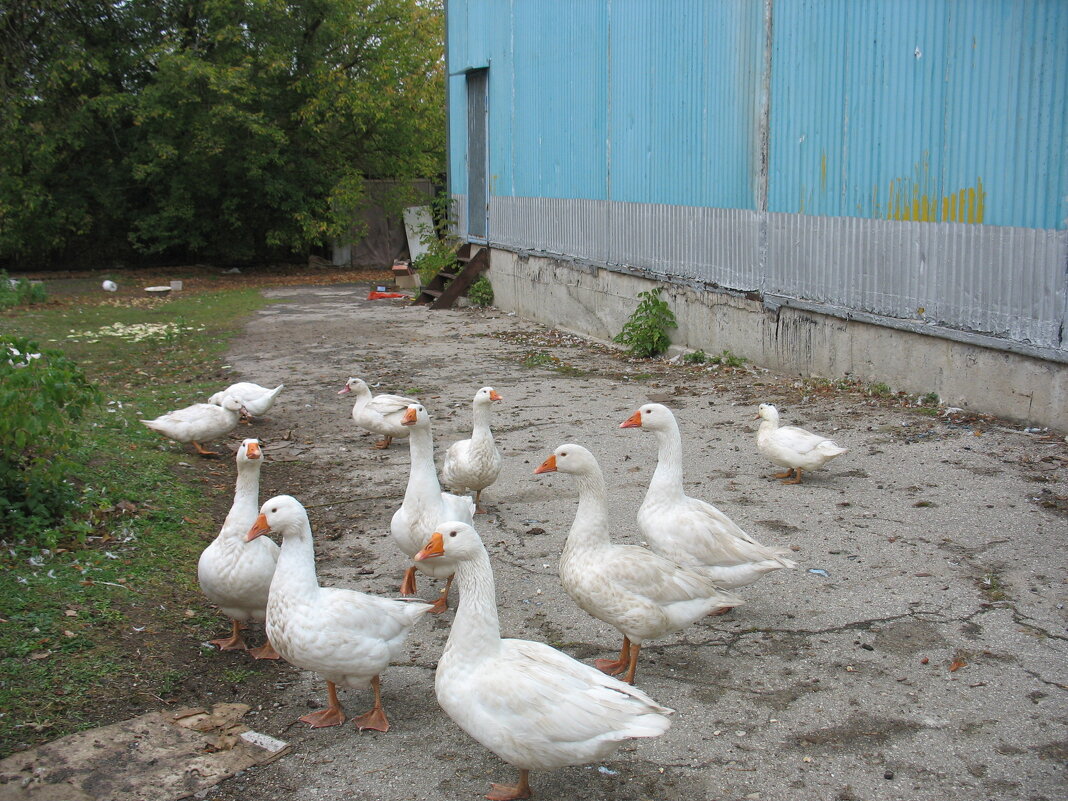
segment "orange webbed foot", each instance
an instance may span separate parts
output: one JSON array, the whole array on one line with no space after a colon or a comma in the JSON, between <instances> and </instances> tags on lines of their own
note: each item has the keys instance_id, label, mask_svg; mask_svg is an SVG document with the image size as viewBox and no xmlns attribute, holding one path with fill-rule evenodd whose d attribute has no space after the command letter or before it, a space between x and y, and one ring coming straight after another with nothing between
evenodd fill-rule
<instances>
[{"instance_id":1,"label":"orange webbed foot","mask_svg":"<svg viewBox=\"0 0 1068 801\"><path fill-rule=\"evenodd\" d=\"M381 707L375 707L366 713L357 717L354 721L357 729L361 731L367 729L383 732L387 732L390 727L384 711Z\"/></svg>"},{"instance_id":2,"label":"orange webbed foot","mask_svg":"<svg viewBox=\"0 0 1068 801\"><path fill-rule=\"evenodd\" d=\"M316 712L303 716L298 719L302 722L308 723L312 728L318 728L334 726L344 724L346 717L341 707L328 707Z\"/></svg>"}]
</instances>

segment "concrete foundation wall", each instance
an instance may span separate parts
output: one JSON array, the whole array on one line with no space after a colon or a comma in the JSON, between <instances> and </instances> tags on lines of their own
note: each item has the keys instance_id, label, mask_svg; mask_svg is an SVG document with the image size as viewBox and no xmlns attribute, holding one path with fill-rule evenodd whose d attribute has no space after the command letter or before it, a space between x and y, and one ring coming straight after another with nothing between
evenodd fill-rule
<instances>
[{"instance_id":1,"label":"concrete foundation wall","mask_svg":"<svg viewBox=\"0 0 1068 801\"><path fill-rule=\"evenodd\" d=\"M680 327L671 333L673 344L717 354L726 349L756 365L806 377L849 378L888 384L893 390L919 394L935 392L944 403L1040 426L1068 429L1068 365L978 345L785 306L770 309L763 301L736 294L669 284L661 284ZM489 275L496 305L522 317L607 341L619 332L637 305L636 294L658 284L645 278L581 263L492 249Z\"/></svg>"}]
</instances>

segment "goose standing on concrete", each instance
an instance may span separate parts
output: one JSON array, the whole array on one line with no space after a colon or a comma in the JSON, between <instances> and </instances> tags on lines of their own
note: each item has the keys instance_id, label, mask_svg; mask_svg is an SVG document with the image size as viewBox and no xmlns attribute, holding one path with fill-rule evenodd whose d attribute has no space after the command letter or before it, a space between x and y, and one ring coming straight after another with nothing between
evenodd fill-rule
<instances>
[{"instance_id":1,"label":"goose standing on concrete","mask_svg":"<svg viewBox=\"0 0 1068 801\"><path fill-rule=\"evenodd\" d=\"M485 514L480 502L481 491L496 482L501 468L501 457L495 443L490 427L490 418L492 403L503 399L492 386L478 389L472 401L473 428L471 438L454 443L446 451L442 473L443 484L450 490L456 492L475 491L474 501L477 514Z\"/></svg>"}]
</instances>

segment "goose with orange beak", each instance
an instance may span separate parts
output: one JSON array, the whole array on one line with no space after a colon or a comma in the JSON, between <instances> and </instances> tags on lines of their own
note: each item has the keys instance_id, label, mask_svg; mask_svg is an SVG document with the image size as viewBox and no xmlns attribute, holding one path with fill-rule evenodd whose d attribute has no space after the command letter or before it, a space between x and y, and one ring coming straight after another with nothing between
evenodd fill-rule
<instances>
[{"instance_id":1,"label":"goose with orange beak","mask_svg":"<svg viewBox=\"0 0 1068 801\"><path fill-rule=\"evenodd\" d=\"M372 446L377 449L387 449L394 438L403 438L408 436L408 429L403 426L401 419L408 406L419 403L416 400L402 396L387 394L373 396L366 382L356 377L350 377L338 393L340 395L354 392L356 400L351 413L353 420L358 426L384 437Z\"/></svg>"},{"instance_id":2,"label":"goose with orange beak","mask_svg":"<svg viewBox=\"0 0 1068 801\"><path fill-rule=\"evenodd\" d=\"M659 442L658 461L647 492L637 516L639 531L651 550L679 564L696 570L722 587L734 588L752 584L771 571L797 567L788 557L790 550L766 547L754 539L715 506L685 494L683 483L682 442L678 423L671 410L662 404L652 403L641 406L631 417L620 424L620 428L639 428L653 433Z\"/></svg>"},{"instance_id":3,"label":"goose with orange beak","mask_svg":"<svg viewBox=\"0 0 1068 801\"><path fill-rule=\"evenodd\" d=\"M244 407L239 399L228 395L219 405L208 403L199 403L180 409L172 411L151 420L140 419L145 426L171 439L181 443L191 443L199 454L206 456L217 456L218 454L203 447L202 443L223 437L231 432L238 424L241 415L245 413Z\"/></svg>"},{"instance_id":4,"label":"goose with orange beak","mask_svg":"<svg viewBox=\"0 0 1068 801\"><path fill-rule=\"evenodd\" d=\"M757 449L774 463L787 468L786 472L772 475L784 484L802 484L802 471L818 469L835 457L848 453L848 449L827 438L795 426L780 426L778 410L773 404L761 403L755 417L761 419L757 434Z\"/></svg>"},{"instance_id":5,"label":"goose with orange beak","mask_svg":"<svg viewBox=\"0 0 1068 801\"><path fill-rule=\"evenodd\" d=\"M402 505L391 518L391 535L400 550L411 560L425 546L439 521L454 519L472 523L475 506L470 498L442 492L436 472L430 417L425 408L418 403L408 406L400 422L409 431L410 473ZM444 589L434 605L433 613L444 612L452 582L454 566L451 559L446 558L428 562L415 562L406 570L400 591L402 595L413 595L417 592L416 575L417 570L435 578L447 580Z\"/></svg>"},{"instance_id":6,"label":"goose with orange beak","mask_svg":"<svg viewBox=\"0 0 1068 801\"><path fill-rule=\"evenodd\" d=\"M579 493L578 507L560 559L559 574L563 587L576 604L590 615L616 628L624 637L618 660L596 660L596 667L611 675L624 674L627 682L633 684L640 650L646 640L655 639L681 629L706 615L742 604L741 599L720 589L715 583L695 570L683 567L640 546L612 544L609 534L606 486L601 468L590 451L579 445L567 444L559 447L534 472L538 474L561 472L572 476Z\"/></svg>"},{"instance_id":7,"label":"goose with orange beak","mask_svg":"<svg viewBox=\"0 0 1068 801\"><path fill-rule=\"evenodd\" d=\"M486 386L477 391L472 402L473 429L471 438L454 443L446 451L442 473L442 481L450 490L458 492L475 491L474 500L477 514L483 514L487 511L481 507L481 492L496 481L501 469L501 457L494 441L490 426L490 415L493 402L502 400L502 396L492 387Z\"/></svg>"},{"instance_id":8,"label":"goose with orange beak","mask_svg":"<svg viewBox=\"0 0 1068 801\"><path fill-rule=\"evenodd\" d=\"M659 705L645 693L580 662L541 642L501 638L495 597L494 578L489 556L475 529L466 522L456 521L439 524L415 559L424 563L446 558L454 564L460 602L435 675L435 692L442 709L469 735L520 771L516 784L493 784L487 799L502 801L530 798L529 772L603 760L625 740L658 736L669 729L672 710Z\"/></svg>"},{"instance_id":9,"label":"goose with orange beak","mask_svg":"<svg viewBox=\"0 0 1068 801\"><path fill-rule=\"evenodd\" d=\"M269 591L279 553L279 547L269 539L246 542L246 533L257 517L259 507L258 492L263 458L259 440L250 438L243 441L236 454L237 478L233 503L218 535L201 554L198 563L198 581L205 595L232 619L231 636L210 641L222 651L248 649L241 633L242 624L250 620L260 622L265 620ZM249 652L258 659L279 659L268 638L266 644Z\"/></svg>"},{"instance_id":10,"label":"goose with orange beak","mask_svg":"<svg viewBox=\"0 0 1068 801\"><path fill-rule=\"evenodd\" d=\"M271 531L282 535L282 546L267 602L266 633L282 658L293 665L319 674L327 681L328 707L299 718L315 728L344 724L346 717L335 691L338 685L359 689L370 687L375 697L372 709L355 719L357 728L388 731L389 724L381 703L380 674L403 654L403 644L413 624L432 607L427 603L383 598L348 589L320 587L316 574L311 527L304 507L294 498L285 494L265 501L247 535L249 542Z\"/></svg>"}]
</instances>

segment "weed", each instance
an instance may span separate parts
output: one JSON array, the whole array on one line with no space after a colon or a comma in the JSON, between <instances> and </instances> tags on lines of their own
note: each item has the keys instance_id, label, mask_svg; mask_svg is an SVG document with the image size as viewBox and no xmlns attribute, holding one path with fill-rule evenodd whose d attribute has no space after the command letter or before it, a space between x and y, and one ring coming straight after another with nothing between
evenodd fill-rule
<instances>
[{"instance_id":1,"label":"weed","mask_svg":"<svg viewBox=\"0 0 1068 801\"><path fill-rule=\"evenodd\" d=\"M989 602L993 602L1006 600L1008 597L999 574L993 571L986 574L979 580L980 590Z\"/></svg>"},{"instance_id":2,"label":"weed","mask_svg":"<svg viewBox=\"0 0 1068 801\"><path fill-rule=\"evenodd\" d=\"M682 359L683 363L688 364L704 364L708 359L708 355L701 349L685 354Z\"/></svg>"},{"instance_id":3,"label":"weed","mask_svg":"<svg viewBox=\"0 0 1068 801\"><path fill-rule=\"evenodd\" d=\"M620 332L613 341L626 346L632 355L642 358L647 358L663 353L671 343L667 333L668 329L678 328L675 316L666 302L659 297L663 288L657 287L651 290L638 293L640 303Z\"/></svg>"},{"instance_id":4,"label":"weed","mask_svg":"<svg viewBox=\"0 0 1068 801\"><path fill-rule=\"evenodd\" d=\"M882 398L890 397L893 393L889 385L880 382L870 384L867 389L867 393L871 396Z\"/></svg>"},{"instance_id":5,"label":"weed","mask_svg":"<svg viewBox=\"0 0 1068 801\"><path fill-rule=\"evenodd\" d=\"M719 355L713 356L708 360L712 363L732 368L738 368L744 366L747 362L746 358L735 355L729 350L725 350Z\"/></svg>"},{"instance_id":6,"label":"weed","mask_svg":"<svg viewBox=\"0 0 1068 801\"><path fill-rule=\"evenodd\" d=\"M523 367L532 368L552 365L557 361L555 357L544 351L531 351L524 355L522 362Z\"/></svg>"},{"instance_id":7,"label":"weed","mask_svg":"<svg viewBox=\"0 0 1068 801\"><path fill-rule=\"evenodd\" d=\"M479 306L487 306L492 305L494 296L492 287L488 279L485 275L480 275L476 281L471 286L468 291L467 295L471 302Z\"/></svg>"},{"instance_id":8,"label":"weed","mask_svg":"<svg viewBox=\"0 0 1068 801\"><path fill-rule=\"evenodd\" d=\"M922 406L931 407L936 407L939 405L940 401L939 395L935 392L929 392L920 397L919 401Z\"/></svg>"},{"instance_id":9,"label":"weed","mask_svg":"<svg viewBox=\"0 0 1068 801\"><path fill-rule=\"evenodd\" d=\"M16 279L9 278L6 271L0 269L0 309L4 309L43 303L47 298L47 292L43 284L31 282L24 278Z\"/></svg>"},{"instance_id":10,"label":"weed","mask_svg":"<svg viewBox=\"0 0 1068 801\"><path fill-rule=\"evenodd\" d=\"M240 684L257 675L255 671L244 668L231 668L223 671L222 675L226 682L233 684Z\"/></svg>"}]
</instances>

